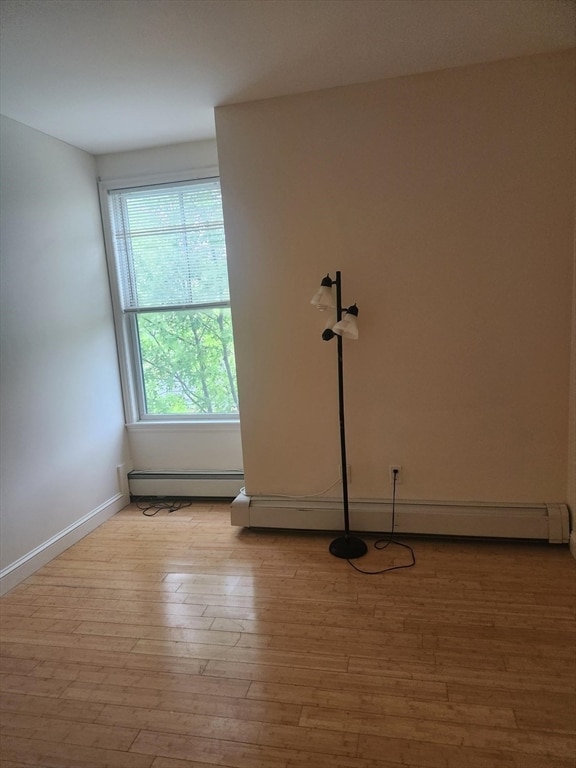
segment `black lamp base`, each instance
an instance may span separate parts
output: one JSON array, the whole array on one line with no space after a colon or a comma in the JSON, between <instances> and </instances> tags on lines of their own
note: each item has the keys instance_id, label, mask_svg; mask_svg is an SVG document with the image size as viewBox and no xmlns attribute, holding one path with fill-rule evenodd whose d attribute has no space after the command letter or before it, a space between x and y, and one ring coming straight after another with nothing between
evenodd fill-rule
<instances>
[{"instance_id":1,"label":"black lamp base","mask_svg":"<svg viewBox=\"0 0 576 768\"><path fill-rule=\"evenodd\" d=\"M329 547L329 551L333 556L344 559L353 559L358 558L366 554L368 549L366 543L361 539L357 537L349 535L345 535L332 541Z\"/></svg>"}]
</instances>

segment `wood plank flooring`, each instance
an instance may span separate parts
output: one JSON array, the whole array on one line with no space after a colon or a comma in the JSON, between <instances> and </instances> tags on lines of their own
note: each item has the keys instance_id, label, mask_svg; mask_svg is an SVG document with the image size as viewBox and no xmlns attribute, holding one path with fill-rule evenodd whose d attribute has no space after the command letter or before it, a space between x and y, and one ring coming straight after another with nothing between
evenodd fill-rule
<instances>
[{"instance_id":1,"label":"wood plank flooring","mask_svg":"<svg viewBox=\"0 0 576 768\"><path fill-rule=\"evenodd\" d=\"M576 563L566 547L525 543L412 540L417 560L415 568L363 576L326 551L331 535L243 530L230 527L228 504L197 504L179 511L145 518L134 505L124 510L1 599L1 766L9 768L383 768L576 768ZM381 552L372 549L357 565L372 570L407 561L407 552L393 547Z\"/></svg>"}]
</instances>

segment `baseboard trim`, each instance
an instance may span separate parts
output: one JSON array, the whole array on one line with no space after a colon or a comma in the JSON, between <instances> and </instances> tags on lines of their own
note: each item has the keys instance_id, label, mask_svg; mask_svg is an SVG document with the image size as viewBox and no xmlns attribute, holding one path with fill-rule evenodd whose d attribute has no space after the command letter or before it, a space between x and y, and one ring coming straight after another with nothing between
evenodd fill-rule
<instances>
[{"instance_id":1,"label":"baseboard trim","mask_svg":"<svg viewBox=\"0 0 576 768\"><path fill-rule=\"evenodd\" d=\"M471 537L529 539L543 540L552 543L569 543L569 513L565 504L519 504L474 502L408 501L403 500L396 503L395 532L408 534ZM231 525L246 527L337 531L342 530L343 516L341 499L292 499L273 497L251 497L241 492L231 505ZM391 499L350 501L350 526L353 531L384 533L389 531L392 523L392 508Z\"/></svg>"},{"instance_id":2,"label":"baseboard trim","mask_svg":"<svg viewBox=\"0 0 576 768\"><path fill-rule=\"evenodd\" d=\"M0 571L0 595L3 595L40 568L91 532L129 503L129 498L124 494L118 493L90 512Z\"/></svg>"}]
</instances>

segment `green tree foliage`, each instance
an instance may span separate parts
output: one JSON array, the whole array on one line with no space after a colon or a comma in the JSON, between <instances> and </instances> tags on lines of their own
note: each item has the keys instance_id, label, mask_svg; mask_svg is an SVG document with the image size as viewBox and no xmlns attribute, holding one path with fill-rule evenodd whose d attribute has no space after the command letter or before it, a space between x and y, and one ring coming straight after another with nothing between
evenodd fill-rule
<instances>
[{"instance_id":1,"label":"green tree foliage","mask_svg":"<svg viewBox=\"0 0 576 768\"><path fill-rule=\"evenodd\" d=\"M116 255L118 260L123 307L138 311L136 317L146 413L152 415L197 414L230 414L238 412L235 365L229 298L226 254L220 188L217 178L192 182L119 190L112 200ZM177 309L195 305L220 305L212 309Z\"/></svg>"},{"instance_id":2,"label":"green tree foliage","mask_svg":"<svg viewBox=\"0 0 576 768\"><path fill-rule=\"evenodd\" d=\"M171 414L229 414L238 412L234 351L230 310L226 309L154 312L138 314L138 327L147 413L154 415Z\"/></svg>"}]
</instances>

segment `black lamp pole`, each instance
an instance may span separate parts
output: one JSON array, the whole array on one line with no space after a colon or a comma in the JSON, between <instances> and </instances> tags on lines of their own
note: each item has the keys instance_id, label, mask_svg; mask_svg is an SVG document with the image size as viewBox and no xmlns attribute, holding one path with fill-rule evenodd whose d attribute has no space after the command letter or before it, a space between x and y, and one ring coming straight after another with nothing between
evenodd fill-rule
<instances>
[{"instance_id":1,"label":"black lamp pole","mask_svg":"<svg viewBox=\"0 0 576 768\"><path fill-rule=\"evenodd\" d=\"M363 540L350 534L348 486L344 405L343 366L343 337L329 329L323 332L323 340L329 340L335 336L337 337L338 377L339 414L340 434L341 470L344 516L344 535L333 540L329 547L330 553L338 558L353 559L363 556L367 551L367 546ZM336 300L337 324L342 318L341 281L341 273L337 270L336 278L332 283L336 288Z\"/></svg>"}]
</instances>

